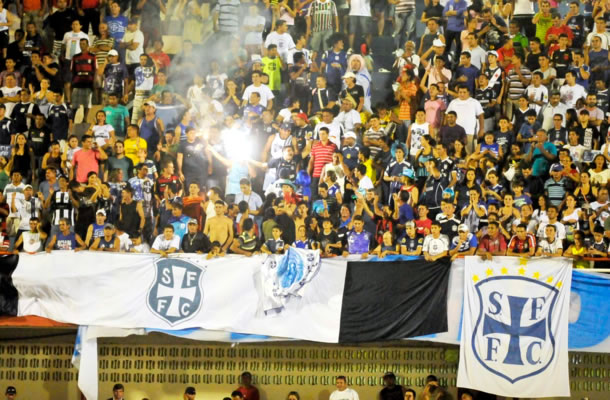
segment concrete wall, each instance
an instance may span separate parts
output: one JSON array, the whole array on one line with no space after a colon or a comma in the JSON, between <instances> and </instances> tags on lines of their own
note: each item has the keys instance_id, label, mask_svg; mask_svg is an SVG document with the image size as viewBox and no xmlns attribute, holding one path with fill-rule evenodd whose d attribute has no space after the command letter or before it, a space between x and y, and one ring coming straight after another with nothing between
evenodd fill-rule
<instances>
[{"instance_id":1,"label":"concrete wall","mask_svg":"<svg viewBox=\"0 0 610 400\"><path fill-rule=\"evenodd\" d=\"M220 400L236 388L239 374L245 370L252 371L263 400L282 400L290 390L297 390L304 400L326 400L334 387L334 375L346 375L352 387L360 393L361 399L374 399L382 384L381 377L385 371L394 371L400 382L420 392L425 375L436 374L455 396L455 385L457 369L457 348L425 347L413 347L398 343L374 347L332 346L303 343L257 344L244 344L233 346L223 343L203 343L164 338L160 343L150 343L150 338L130 338L126 340L100 344L99 376L101 400L110 397L113 384L121 381L126 387L126 399L134 400L146 397L152 400L180 399L185 386L195 386L198 391L197 400ZM22 399L52 399L79 400L79 395L76 384L77 373L70 363L73 348L69 341L39 344L17 341L13 342L0 342L0 391L10 384L16 385ZM610 399L610 355L571 353L573 399Z\"/></svg>"}]
</instances>

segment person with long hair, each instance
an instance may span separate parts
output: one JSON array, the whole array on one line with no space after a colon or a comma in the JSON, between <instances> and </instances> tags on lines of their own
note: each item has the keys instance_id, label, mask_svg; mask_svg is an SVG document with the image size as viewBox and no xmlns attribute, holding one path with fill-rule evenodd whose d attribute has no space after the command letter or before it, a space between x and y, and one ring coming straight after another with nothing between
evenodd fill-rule
<instances>
[{"instance_id":1,"label":"person with long hair","mask_svg":"<svg viewBox=\"0 0 610 400\"><path fill-rule=\"evenodd\" d=\"M596 186L592 186L590 180L590 174L586 171L581 171L580 174L580 183L576 188L573 193L576 196L577 204L581 207L587 204L594 202L597 196L597 192L598 188Z\"/></svg>"},{"instance_id":2,"label":"person with long hair","mask_svg":"<svg viewBox=\"0 0 610 400\"><path fill-rule=\"evenodd\" d=\"M549 204L548 200L544 194L540 194L538 198L538 207L534 211L531 218L536 220L538 224L544 223L548 223L547 208Z\"/></svg>"},{"instance_id":3,"label":"person with long hair","mask_svg":"<svg viewBox=\"0 0 610 400\"><path fill-rule=\"evenodd\" d=\"M19 171L25 182L31 182L32 178L32 171L34 171L34 156L33 151L28 142L27 137L22 133L18 133L15 140L15 146L11 149L12 172Z\"/></svg>"},{"instance_id":4,"label":"person with long hair","mask_svg":"<svg viewBox=\"0 0 610 400\"><path fill-rule=\"evenodd\" d=\"M594 158L592 163L592 167L588 171L591 177L591 180L594 185L605 186L607 185L610 178L610 170L607 166L605 157L601 154L597 154Z\"/></svg>"},{"instance_id":5,"label":"person with long hair","mask_svg":"<svg viewBox=\"0 0 610 400\"><path fill-rule=\"evenodd\" d=\"M455 197L457 205L458 210L469 203L469 191L478 187L477 180L476 170L471 168L466 171L465 178L464 182L463 182L456 187L455 193Z\"/></svg>"},{"instance_id":6,"label":"person with long hair","mask_svg":"<svg viewBox=\"0 0 610 400\"><path fill-rule=\"evenodd\" d=\"M571 242L573 241L574 232L579 230L579 222L583 217L581 209L577 207L577 202L576 198L573 194L569 193L565 195L564 207L561 213L561 220L560 222L564 224L566 232L566 239Z\"/></svg>"},{"instance_id":7,"label":"person with long hair","mask_svg":"<svg viewBox=\"0 0 610 400\"><path fill-rule=\"evenodd\" d=\"M584 241L584 234L581 230L574 231L574 243L569 246L563 253L563 256L574 259L574 268L580 269L585 268L589 268L590 266L589 262L583 259L587 252L587 248Z\"/></svg>"}]
</instances>

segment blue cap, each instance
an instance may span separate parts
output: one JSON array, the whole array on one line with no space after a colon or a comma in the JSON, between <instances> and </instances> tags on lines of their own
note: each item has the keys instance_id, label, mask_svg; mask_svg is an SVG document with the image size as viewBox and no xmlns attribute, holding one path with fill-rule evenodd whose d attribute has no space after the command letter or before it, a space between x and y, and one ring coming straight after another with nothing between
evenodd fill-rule
<instances>
[{"instance_id":1,"label":"blue cap","mask_svg":"<svg viewBox=\"0 0 610 400\"><path fill-rule=\"evenodd\" d=\"M413 170L409 168L403 168L402 173L402 175L407 177L411 179L415 179L415 174Z\"/></svg>"}]
</instances>

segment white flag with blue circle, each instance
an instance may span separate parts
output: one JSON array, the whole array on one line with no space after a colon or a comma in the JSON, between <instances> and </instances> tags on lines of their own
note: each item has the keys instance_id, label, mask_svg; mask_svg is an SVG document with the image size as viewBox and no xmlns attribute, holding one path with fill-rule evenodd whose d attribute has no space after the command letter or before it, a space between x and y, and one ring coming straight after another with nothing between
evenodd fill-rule
<instances>
[{"instance_id":1,"label":"white flag with blue circle","mask_svg":"<svg viewBox=\"0 0 610 400\"><path fill-rule=\"evenodd\" d=\"M491 261L483 261L479 256L466 257L464 281L464 305L458 377L458 387L475 389L502 396L519 397L539 397L570 396L568 360L568 326L572 260L561 258L534 258L496 257Z\"/></svg>"}]
</instances>

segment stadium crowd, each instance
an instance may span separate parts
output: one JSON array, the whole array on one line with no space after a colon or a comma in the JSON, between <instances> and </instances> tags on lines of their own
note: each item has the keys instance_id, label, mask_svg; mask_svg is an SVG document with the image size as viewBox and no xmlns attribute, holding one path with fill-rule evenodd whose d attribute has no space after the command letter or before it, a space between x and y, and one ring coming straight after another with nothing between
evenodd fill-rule
<instances>
[{"instance_id":1,"label":"stadium crowd","mask_svg":"<svg viewBox=\"0 0 610 400\"><path fill-rule=\"evenodd\" d=\"M0 6L1 69L0 76L0 208L5 246L9 251L80 250L168 253L202 253L214 258L228 254L283 253L290 247L321 250L324 257L347 255L423 255L427 260L471 254L590 257L607 257L610 232L608 186L610 175L608 82L610 1L569 2L569 10L561 16L554 1L426 0L417 32L416 0L286 0L197 2L65 0L35 1ZM164 52L163 33L180 29L182 51L171 57ZM22 26L9 41L9 28L20 18ZM203 43L205 24L213 24L214 34ZM211 20L204 17L204 6L210 6ZM82 111L84 122L74 122Z\"/></svg>"}]
</instances>

